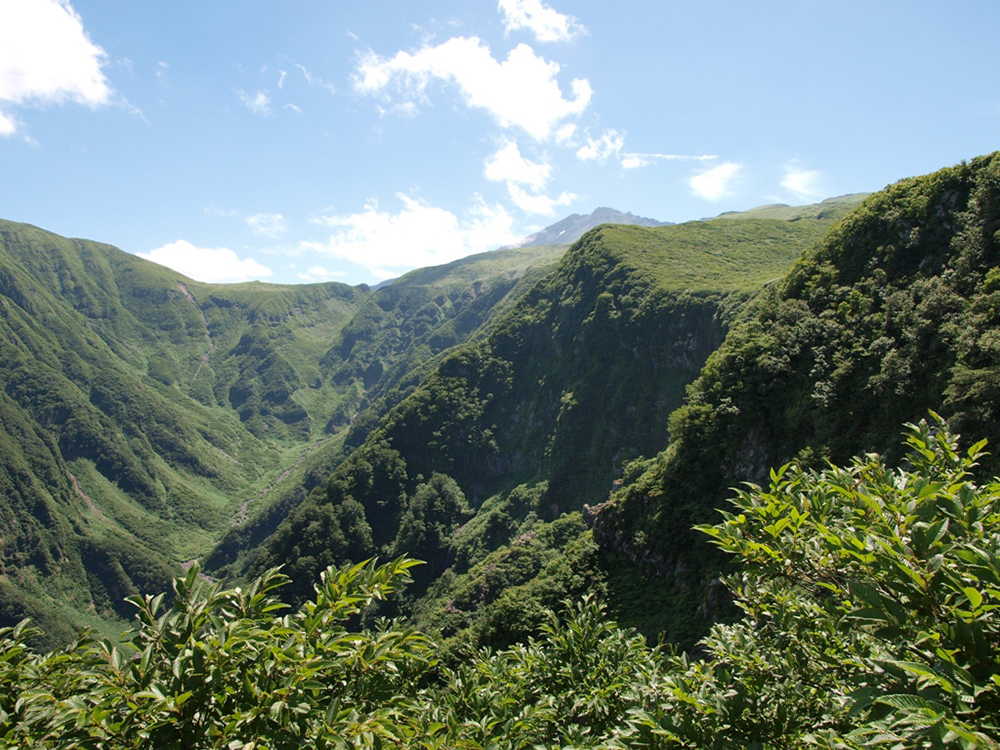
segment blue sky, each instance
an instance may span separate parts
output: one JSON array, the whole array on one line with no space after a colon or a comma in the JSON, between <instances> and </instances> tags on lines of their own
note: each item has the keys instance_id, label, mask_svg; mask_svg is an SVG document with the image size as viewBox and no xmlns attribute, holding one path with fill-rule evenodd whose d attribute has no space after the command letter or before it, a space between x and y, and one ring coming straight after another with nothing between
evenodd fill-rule
<instances>
[{"instance_id":1,"label":"blue sky","mask_svg":"<svg viewBox=\"0 0 1000 750\"><path fill-rule=\"evenodd\" d=\"M568 215L607 206L666 221L684 221L773 202L807 203L840 194L867 191L1000 148L1000 3L977 0L934 1L668 0L616 3L581 0L500 0L477 2L390 0L244 0L112 2L108 0L0 0L0 217L115 245L203 280L374 283L412 269L507 245Z\"/></svg>"}]
</instances>

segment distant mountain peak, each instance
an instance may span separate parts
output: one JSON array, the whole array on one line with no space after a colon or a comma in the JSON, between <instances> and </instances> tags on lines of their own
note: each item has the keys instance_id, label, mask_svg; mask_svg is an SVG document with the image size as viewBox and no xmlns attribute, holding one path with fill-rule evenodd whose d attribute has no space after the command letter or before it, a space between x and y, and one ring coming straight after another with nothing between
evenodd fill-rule
<instances>
[{"instance_id":1,"label":"distant mountain peak","mask_svg":"<svg viewBox=\"0 0 1000 750\"><path fill-rule=\"evenodd\" d=\"M663 225L671 223L638 216L607 207L598 207L588 215L573 214L546 228L525 238L515 246L520 247L543 246L561 244L568 244L574 242L591 229L601 224L608 223L646 226L650 227Z\"/></svg>"}]
</instances>

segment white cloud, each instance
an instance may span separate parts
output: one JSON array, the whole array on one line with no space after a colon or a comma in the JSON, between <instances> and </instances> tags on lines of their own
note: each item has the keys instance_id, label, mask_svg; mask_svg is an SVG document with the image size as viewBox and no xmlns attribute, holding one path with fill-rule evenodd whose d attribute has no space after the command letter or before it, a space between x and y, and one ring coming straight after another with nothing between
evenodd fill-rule
<instances>
[{"instance_id":1,"label":"white cloud","mask_svg":"<svg viewBox=\"0 0 1000 750\"><path fill-rule=\"evenodd\" d=\"M625 152L620 154L622 167L626 169L631 169L649 166L660 161L705 161L717 159L717 155L702 155L698 156L692 155L665 154L653 153L637 153Z\"/></svg>"},{"instance_id":2,"label":"white cloud","mask_svg":"<svg viewBox=\"0 0 1000 750\"><path fill-rule=\"evenodd\" d=\"M205 216L231 219L240 217L240 212L234 209L226 209L218 207L213 204L208 204L204 209Z\"/></svg>"},{"instance_id":3,"label":"white cloud","mask_svg":"<svg viewBox=\"0 0 1000 750\"><path fill-rule=\"evenodd\" d=\"M286 219L279 213L258 213L245 218L246 223L254 233L273 238L277 237L286 231L288 227Z\"/></svg>"},{"instance_id":4,"label":"white cloud","mask_svg":"<svg viewBox=\"0 0 1000 750\"><path fill-rule=\"evenodd\" d=\"M713 168L699 173L690 179L690 185L695 194L709 200L718 200L729 194L731 182L743 166L738 163L727 162Z\"/></svg>"},{"instance_id":5,"label":"white cloud","mask_svg":"<svg viewBox=\"0 0 1000 750\"><path fill-rule=\"evenodd\" d=\"M576 153L577 158L584 162L593 161L604 163L612 158L618 160L624 169L633 169L649 166L660 161L704 161L717 159L717 155L690 155L628 152L624 150L625 144L624 135L613 129L608 129L597 139L588 136L587 143L578 149Z\"/></svg>"},{"instance_id":6,"label":"white cloud","mask_svg":"<svg viewBox=\"0 0 1000 750\"><path fill-rule=\"evenodd\" d=\"M208 283L235 282L266 278L272 276L272 271L255 260L248 258L242 261L234 251L228 248L204 248L198 247L185 240L179 240L144 253L137 253L138 256L173 269L191 278Z\"/></svg>"},{"instance_id":7,"label":"white cloud","mask_svg":"<svg viewBox=\"0 0 1000 750\"><path fill-rule=\"evenodd\" d=\"M509 141L485 163L485 177L491 181L524 184L528 185L536 190L542 190L549 180L551 173L551 165L543 162L534 162L523 157L516 142Z\"/></svg>"},{"instance_id":8,"label":"white cloud","mask_svg":"<svg viewBox=\"0 0 1000 750\"><path fill-rule=\"evenodd\" d=\"M346 272L340 271L330 270L322 266L315 265L310 267L304 272L297 273L297 277L304 282L311 283L325 282L346 277Z\"/></svg>"},{"instance_id":9,"label":"white cloud","mask_svg":"<svg viewBox=\"0 0 1000 750\"><path fill-rule=\"evenodd\" d=\"M10 116L5 115L3 112L0 112L0 136L9 136L14 134L17 130L17 122Z\"/></svg>"},{"instance_id":10,"label":"white cloud","mask_svg":"<svg viewBox=\"0 0 1000 750\"><path fill-rule=\"evenodd\" d=\"M437 46L423 48L415 53L401 51L391 58L382 58L371 52L364 56L354 77L354 85L360 93L388 95L388 90L392 89L410 103L424 99L426 88L432 79L455 83L469 107L486 109L503 128L519 127L538 141L548 138L566 118L580 114L589 106L593 90L586 79L574 79L571 84L572 98L564 98L557 79L560 66L535 54L531 47L521 44L514 48L503 62L494 59L488 46L477 38L455 37Z\"/></svg>"},{"instance_id":11,"label":"white cloud","mask_svg":"<svg viewBox=\"0 0 1000 750\"><path fill-rule=\"evenodd\" d=\"M552 198L540 193L527 191L515 184L508 183L507 187L512 200L522 210L530 213L549 216L554 214L556 207L569 205L579 197L574 193L564 192L557 198Z\"/></svg>"},{"instance_id":12,"label":"white cloud","mask_svg":"<svg viewBox=\"0 0 1000 750\"><path fill-rule=\"evenodd\" d=\"M577 125L574 123L565 123L556 129L553 135L555 141L560 144L567 145L572 141L577 129Z\"/></svg>"},{"instance_id":13,"label":"white cloud","mask_svg":"<svg viewBox=\"0 0 1000 750\"><path fill-rule=\"evenodd\" d=\"M552 198L542 193L551 176L551 165L546 162L535 162L523 157L516 142L506 142L485 164L484 175L491 181L505 183L512 201L522 210L531 213L545 215L552 215L557 207L571 204L578 196L564 191L558 198Z\"/></svg>"},{"instance_id":14,"label":"white cloud","mask_svg":"<svg viewBox=\"0 0 1000 750\"><path fill-rule=\"evenodd\" d=\"M256 114L265 116L271 114L270 99L268 92L265 90L258 91L254 94L249 94L241 89L237 89L238 96L246 107Z\"/></svg>"},{"instance_id":15,"label":"white cloud","mask_svg":"<svg viewBox=\"0 0 1000 750\"><path fill-rule=\"evenodd\" d=\"M559 13L539 0L499 0L498 7L503 17L506 32L521 29L525 29L531 32L537 40L545 42L554 41L567 41L580 34L586 32L585 28L577 22L575 18Z\"/></svg>"},{"instance_id":16,"label":"white cloud","mask_svg":"<svg viewBox=\"0 0 1000 750\"><path fill-rule=\"evenodd\" d=\"M513 218L499 205L487 205L479 198L465 221L446 210L428 205L403 194L398 194L403 206L402 210L394 214L379 210L376 204L368 204L362 213L324 217L315 221L335 229L326 243L302 243L303 248L352 262L366 268L376 278L391 278L414 268L443 264L474 253L495 249L514 242L520 237L513 230Z\"/></svg>"},{"instance_id":17,"label":"white cloud","mask_svg":"<svg viewBox=\"0 0 1000 750\"><path fill-rule=\"evenodd\" d=\"M588 136L587 143L576 152L576 157L582 161L595 161L602 163L611 157L616 157L624 147L624 136L613 129L607 130L596 140Z\"/></svg>"},{"instance_id":18,"label":"white cloud","mask_svg":"<svg viewBox=\"0 0 1000 750\"><path fill-rule=\"evenodd\" d=\"M35 106L69 101L94 107L111 103L113 91L102 71L107 53L88 38L81 19L67 0L3 0L0 4L0 103L16 106ZM0 135L11 135L16 131L17 121L9 114L0 111Z\"/></svg>"},{"instance_id":19,"label":"white cloud","mask_svg":"<svg viewBox=\"0 0 1000 750\"><path fill-rule=\"evenodd\" d=\"M780 185L795 194L796 198L802 200L815 199L823 196L823 190L821 186L822 172L818 170L807 170L793 164L785 166L785 177Z\"/></svg>"},{"instance_id":20,"label":"white cloud","mask_svg":"<svg viewBox=\"0 0 1000 750\"><path fill-rule=\"evenodd\" d=\"M296 67L300 70L309 85L315 87L323 88L332 93L336 93L336 86L323 80L322 78L313 74L301 64L296 63Z\"/></svg>"}]
</instances>

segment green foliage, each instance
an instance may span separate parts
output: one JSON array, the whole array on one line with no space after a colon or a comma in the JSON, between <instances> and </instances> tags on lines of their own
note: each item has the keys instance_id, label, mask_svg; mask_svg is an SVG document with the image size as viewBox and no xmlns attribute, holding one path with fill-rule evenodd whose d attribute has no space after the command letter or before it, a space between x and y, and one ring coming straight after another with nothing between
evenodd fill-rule
<instances>
[{"instance_id":1,"label":"green foliage","mask_svg":"<svg viewBox=\"0 0 1000 750\"><path fill-rule=\"evenodd\" d=\"M409 370L426 362L428 345L438 352L469 337L558 258L565 249L534 249L499 253L417 273L380 298L403 300L378 334L400 344L386 355L384 380L336 382L328 356L331 346L372 298L371 289L334 283L290 286L254 283L223 285L204 284L103 244L60 237L26 225L0 222L0 519L5 530L0 540L0 624L12 624L28 613L48 636L94 625L122 608L123 595L151 590L135 583L155 567L160 586L185 562L205 554L219 537L230 530L224 559L244 555L316 486L304 476L310 468L328 473L341 459L342 434L365 403L368 388L398 384ZM444 291L450 302L431 315ZM310 569L307 584L324 565ZM128 548L129 555L104 553Z\"/></svg>"},{"instance_id":2,"label":"green foliage","mask_svg":"<svg viewBox=\"0 0 1000 750\"><path fill-rule=\"evenodd\" d=\"M738 623L716 626L699 645L700 658L650 648L636 631L619 628L598 599L589 594L540 613L535 635L502 650L470 646L456 664L437 664L438 646L400 622L382 621L369 630L350 627L376 602L397 593L415 562L401 558L380 567L370 562L325 571L311 600L293 613L275 595L288 579L273 569L242 588L223 588L202 579L196 567L175 582L175 599L168 609L160 596L135 597L138 619L123 648L87 637L61 650L39 655L26 647L27 625L0 630L0 736L5 747L374 748L529 748L533 747L668 748L1000 748L1000 480L980 485L973 479L984 443L962 452L943 420L909 426L903 468L891 469L874 453L819 471L790 464L771 472L769 486L739 489L721 523L699 529L741 565L726 582L743 613Z\"/></svg>"},{"instance_id":3,"label":"green foliage","mask_svg":"<svg viewBox=\"0 0 1000 750\"><path fill-rule=\"evenodd\" d=\"M435 711L452 726L458 725L460 736L475 747L606 747L629 718L629 712L640 704L641 692L658 669L658 657L634 631L619 629L599 603L587 596L575 604L564 603L565 613L559 618L551 611L545 613L538 637L495 654L486 649L471 654L467 662L446 673L445 687L433 697Z\"/></svg>"},{"instance_id":4,"label":"green foliage","mask_svg":"<svg viewBox=\"0 0 1000 750\"><path fill-rule=\"evenodd\" d=\"M289 560L299 580L308 580L327 564L343 561L344 539L363 539L342 525L317 521L361 505L370 534L371 552L418 554L429 563L424 575L437 576L455 562L452 581L500 546L514 547L528 512L549 522L603 501L625 463L663 448L668 414L682 402L685 387L723 336L733 311L744 303L755 287L787 269L803 248L819 238L830 220L751 219L654 228L601 226L568 250L555 271L520 296L516 305L488 327L488 335L442 354L433 370L375 424L361 415L363 442L332 475L325 494L313 493L268 540L248 570L252 574ZM416 340L414 331L393 325L394 316L407 309L427 336L448 306L460 303L442 290L432 306L413 291L419 283L437 283L432 270L413 273L377 293L344 331L336 353L343 362L334 378L363 379L375 360L387 362ZM431 534L420 534L418 477L448 476L468 502L473 518L455 504L439 517ZM541 608L556 602L532 599L531 614L497 613L482 641L504 645L504 622L516 633L531 632ZM521 485L543 488L529 499L512 493ZM489 292L481 284L474 305Z\"/></svg>"},{"instance_id":5,"label":"green foliage","mask_svg":"<svg viewBox=\"0 0 1000 750\"><path fill-rule=\"evenodd\" d=\"M436 473L426 482L418 484L400 519L397 533L391 547L391 554L400 555L404 554L435 561L433 566L428 566L426 580L431 580L445 570L448 562L446 554L455 533L464 520L471 514L464 495L455 481L446 475Z\"/></svg>"},{"instance_id":6,"label":"green foliage","mask_svg":"<svg viewBox=\"0 0 1000 750\"><path fill-rule=\"evenodd\" d=\"M361 386L365 397L353 406L361 419L353 419L351 443L358 446L384 413L408 395L449 350L473 338L481 337L539 280L550 272L566 250L565 246L537 248L509 248L467 257L442 266L415 270L374 292L329 348L322 361L336 383Z\"/></svg>"},{"instance_id":7,"label":"green foliage","mask_svg":"<svg viewBox=\"0 0 1000 750\"><path fill-rule=\"evenodd\" d=\"M916 747L995 748L1000 738L1000 659L998 653L1000 594L1000 484L977 485L971 476L984 443L978 443L962 454L943 421L908 426L906 468L890 470L875 454L856 459L847 467L814 471L791 464L771 472L770 487L741 489L720 525L700 527L720 548L740 559L742 570L728 581L745 616L733 626L716 626L703 644L710 657L700 663L677 657L661 689L670 698L653 713L642 713L635 730L654 746L697 747Z\"/></svg>"},{"instance_id":8,"label":"green foliage","mask_svg":"<svg viewBox=\"0 0 1000 750\"><path fill-rule=\"evenodd\" d=\"M285 577L272 570L245 588L227 589L204 582L195 567L176 581L173 606L164 609L162 595L133 599L139 618L125 648L85 638L62 650L38 657L24 650L25 625L3 631L0 643L0 733L5 747L196 748L297 748L380 747L382 742L396 743L404 736L401 717L413 723L415 685L433 664L428 640L418 633L386 626L374 631L352 632L345 625L373 601L392 595L405 580L415 561L402 559L379 567L367 563L325 572L316 588L315 598L293 614L276 615L287 606L274 597Z\"/></svg>"},{"instance_id":9,"label":"green foliage","mask_svg":"<svg viewBox=\"0 0 1000 750\"><path fill-rule=\"evenodd\" d=\"M744 481L764 482L768 468L798 457L820 463L825 458L841 463L860 451L879 451L893 460L900 455L895 433L900 422L918 420L929 408L939 409L957 429L1000 443L1000 389L993 341L1000 322L993 271L1000 258L1000 155L994 154L923 177L905 180L871 196L849 214L779 283L773 284L745 308L690 389L685 404L670 416L670 446L638 477L628 480L596 522L595 536L602 546L642 563L687 600L677 611L702 611L705 626L722 613L708 597L710 581L723 570L726 562L689 531L693 525L709 522L731 485ZM996 456L983 458L991 472L1000 469Z\"/></svg>"}]
</instances>

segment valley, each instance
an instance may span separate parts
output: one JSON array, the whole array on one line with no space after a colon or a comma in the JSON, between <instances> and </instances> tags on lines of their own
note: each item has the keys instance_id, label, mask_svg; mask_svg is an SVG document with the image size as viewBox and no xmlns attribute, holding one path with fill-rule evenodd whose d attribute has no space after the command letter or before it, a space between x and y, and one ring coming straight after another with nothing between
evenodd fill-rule
<instances>
[{"instance_id":1,"label":"valley","mask_svg":"<svg viewBox=\"0 0 1000 750\"><path fill-rule=\"evenodd\" d=\"M0 222L1 513L0 628L32 617L36 631L10 630L16 662L23 642L44 650L69 641L82 626L113 636L138 609L136 669L166 687L119 702L156 713L163 732L186 731L210 709L179 721L185 700L220 707L223 699L201 694L210 660L226 680L246 649L285 654L256 676L271 702L272 737L340 731L390 738L401 728L444 746L488 746L501 721L526 745L692 747L733 736L739 746L814 744L859 748L873 735L907 742L940 734L942 746L993 747L996 704L997 497L997 459L982 448L999 442L1000 374L994 343L1000 316L1000 155L993 154L863 194L797 207L771 206L673 226L598 224L571 245L512 247L409 273L379 290L341 285L206 285L95 242L66 239L23 224ZM219 717L214 732L257 737L263 712L252 695L245 733ZM334 717L323 695L333 685L352 684L354 708ZM585 679L602 701L590 712L578 690ZM76 646L81 663L118 646ZM300 718L283 714L300 681ZM310 682L313 667L353 674ZM41 679L12 669L28 686Z\"/></svg>"}]
</instances>

